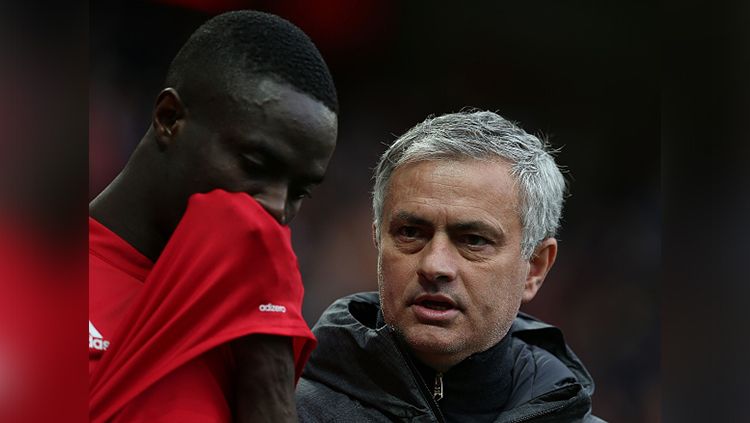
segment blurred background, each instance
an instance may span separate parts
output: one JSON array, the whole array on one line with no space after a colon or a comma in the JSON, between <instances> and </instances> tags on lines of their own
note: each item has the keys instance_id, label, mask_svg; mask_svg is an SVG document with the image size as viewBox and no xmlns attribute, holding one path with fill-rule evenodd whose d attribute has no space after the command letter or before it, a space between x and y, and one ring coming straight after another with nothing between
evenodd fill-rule
<instances>
[{"instance_id":1,"label":"blurred background","mask_svg":"<svg viewBox=\"0 0 750 423\"><path fill-rule=\"evenodd\" d=\"M400 134L429 115L457 111L467 106L490 110L518 123L529 132L543 135L562 150L556 159L567 169L571 194L565 205L558 260L539 295L524 310L563 329L567 341L594 375L597 386L594 398L594 413L612 422L656 422L660 420L658 286L660 263L660 162L659 44L654 8L631 2L564 2L535 0L509 3L484 1L458 7L457 2L365 0L202 1L198 0L144 1L93 1L90 11L89 199L102 190L121 169L150 124L151 109L171 59L190 34L210 16L227 10L247 8L276 13L301 27L318 46L332 71L340 100L339 141L324 184L317 188L292 225L294 240L306 289L304 316L312 326L331 301L351 293L376 289L376 252L371 240L371 174L379 154Z\"/></svg>"},{"instance_id":2,"label":"blurred background","mask_svg":"<svg viewBox=\"0 0 750 423\"><path fill-rule=\"evenodd\" d=\"M88 62L88 6L73 2L43 5L2 1L0 5L0 421L18 423L84 421L88 416L86 399L88 391L86 359L82 331L87 312L86 253L87 112Z\"/></svg>"}]
</instances>

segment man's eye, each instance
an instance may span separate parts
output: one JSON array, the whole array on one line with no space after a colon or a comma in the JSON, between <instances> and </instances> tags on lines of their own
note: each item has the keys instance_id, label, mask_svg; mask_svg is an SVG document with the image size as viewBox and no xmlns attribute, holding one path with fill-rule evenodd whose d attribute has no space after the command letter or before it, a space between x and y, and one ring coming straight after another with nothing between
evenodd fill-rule
<instances>
[{"instance_id":1,"label":"man's eye","mask_svg":"<svg viewBox=\"0 0 750 423\"><path fill-rule=\"evenodd\" d=\"M419 232L418 228L410 226L404 226L399 229L398 234L399 236L407 238L414 238L418 237L419 233Z\"/></svg>"},{"instance_id":2,"label":"man's eye","mask_svg":"<svg viewBox=\"0 0 750 423\"><path fill-rule=\"evenodd\" d=\"M310 186L292 187L290 193L289 192L290 199L295 200L301 200L305 198L312 198L312 192L315 185L308 185Z\"/></svg>"},{"instance_id":3,"label":"man's eye","mask_svg":"<svg viewBox=\"0 0 750 423\"><path fill-rule=\"evenodd\" d=\"M489 240L481 236L473 234L469 234L461 236L461 242L467 245L475 247L479 247L487 245L490 243Z\"/></svg>"},{"instance_id":4,"label":"man's eye","mask_svg":"<svg viewBox=\"0 0 750 423\"><path fill-rule=\"evenodd\" d=\"M312 198L312 194L310 190L302 190L294 193L292 197L296 200L301 200L305 198Z\"/></svg>"},{"instance_id":5,"label":"man's eye","mask_svg":"<svg viewBox=\"0 0 750 423\"><path fill-rule=\"evenodd\" d=\"M242 163L245 169L253 173L261 173L264 169L264 165L263 161L253 156L247 155L242 155Z\"/></svg>"}]
</instances>

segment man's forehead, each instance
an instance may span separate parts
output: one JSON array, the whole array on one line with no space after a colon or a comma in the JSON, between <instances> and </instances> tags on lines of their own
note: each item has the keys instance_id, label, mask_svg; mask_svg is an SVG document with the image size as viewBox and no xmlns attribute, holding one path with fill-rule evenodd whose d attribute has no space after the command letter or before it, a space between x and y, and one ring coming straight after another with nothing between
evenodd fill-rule
<instances>
[{"instance_id":1,"label":"man's forehead","mask_svg":"<svg viewBox=\"0 0 750 423\"><path fill-rule=\"evenodd\" d=\"M459 199L463 197L472 195L484 200L501 197L504 203L517 200L518 189L515 176L513 177L511 164L502 159L444 159L426 160L403 164L395 169L387 187L389 191L395 188L409 194L420 193L424 194L437 193L442 195L451 194L451 198Z\"/></svg>"},{"instance_id":2,"label":"man's forehead","mask_svg":"<svg viewBox=\"0 0 750 423\"><path fill-rule=\"evenodd\" d=\"M321 145L332 150L335 145L337 130L337 116L321 102L285 83L278 82L269 78L264 78L258 81L249 81L244 83L227 93L222 109L224 127L234 131L250 132L260 130L278 136L287 136Z\"/></svg>"},{"instance_id":3,"label":"man's forehead","mask_svg":"<svg viewBox=\"0 0 750 423\"><path fill-rule=\"evenodd\" d=\"M386 201L390 219L408 215L412 218L445 220L445 224L460 225L472 222L489 221L496 225L500 221L518 218L518 196L514 178L509 174L510 167L507 162L473 160L449 160L416 162L404 166L395 171L386 192Z\"/></svg>"},{"instance_id":4,"label":"man's forehead","mask_svg":"<svg viewBox=\"0 0 750 423\"><path fill-rule=\"evenodd\" d=\"M324 175L336 142L336 117L327 107L305 94L300 93L290 86L269 79L265 79L256 83L247 83L244 88L231 93L224 104L222 122L216 128L224 142L232 143L237 152L250 157L252 161L262 164L268 172L290 173L296 179L312 184L320 183Z\"/></svg>"},{"instance_id":5,"label":"man's forehead","mask_svg":"<svg viewBox=\"0 0 750 423\"><path fill-rule=\"evenodd\" d=\"M283 109L287 113L291 115L298 115L310 113L314 109L315 114L321 114L320 119L327 119L329 123L335 121L337 115L320 101L310 94L305 92L273 75L258 75L250 77L235 76L225 83L223 95L233 107L262 110L271 107Z\"/></svg>"}]
</instances>

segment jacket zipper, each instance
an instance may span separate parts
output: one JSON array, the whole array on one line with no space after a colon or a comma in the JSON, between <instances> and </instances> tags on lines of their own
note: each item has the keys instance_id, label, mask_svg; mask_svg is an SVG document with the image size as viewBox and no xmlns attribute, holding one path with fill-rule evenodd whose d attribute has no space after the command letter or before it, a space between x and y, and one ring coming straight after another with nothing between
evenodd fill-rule
<instances>
[{"instance_id":1,"label":"jacket zipper","mask_svg":"<svg viewBox=\"0 0 750 423\"><path fill-rule=\"evenodd\" d=\"M408 356L403 350L400 341L395 333L391 332L393 340L395 341L395 346L407 364L412 373L413 377L417 380L417 384L420 388L424 397L436 418L439 423L447 423L440 409L434 396L435 392L431 392L426 383L420 375L414 364ZM441 399L442 397L442 374L440 373Z\"/></svg>"},{"instance_id":2,"label":"jacket zipper","mask_svg":"<svg viewBox=\"0 0 750 423\"><path fill-rule=\"evenodd\" d=\"M423 394L428 404L432 410L438 422L442 423L446 423L445 419L434 396L434 390L432 393L429 388L410 359L402 352L414 376L418 380L418 384L422 387Z\"/></svg>"},{"instance_id":3,"label":"jacket zipper","mask_svg":"<svg viewBox=\"0 0 750 423\"><path fill-rule=\"evenodd\" d=\"M436 402L440 401L443 397L443 381L442 374L441 372L437 372L435 376L433 392L433 398Z\"/></svg>"}]
</instances>

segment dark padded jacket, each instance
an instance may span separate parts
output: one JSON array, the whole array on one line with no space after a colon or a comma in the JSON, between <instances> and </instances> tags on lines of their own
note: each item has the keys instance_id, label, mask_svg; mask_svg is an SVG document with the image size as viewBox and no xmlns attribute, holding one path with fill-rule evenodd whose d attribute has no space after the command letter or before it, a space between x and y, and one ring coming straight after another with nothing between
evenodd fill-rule
<instances>
[{"instance_id":1,"label":"dark padded jacket","mask_svg":"<svg viewBox=\"0 0 750 423\"><path fill-rule=\"evenodd\" d=\"M444 422L445 418L410 357L389 326L378 324L379 300L376 292L351 295L336 301L327 309L313 330L319 342L305 369L296 391L298 415L300 422ZM580 361L565 343L560 330L519 312L509 332L511 338L508 353L513 355L512 384L507 408L496 417L495 423L528 422L603 422L591 414L591 396L595 387L591 377Z\"/></svg>"}]
</instances>

